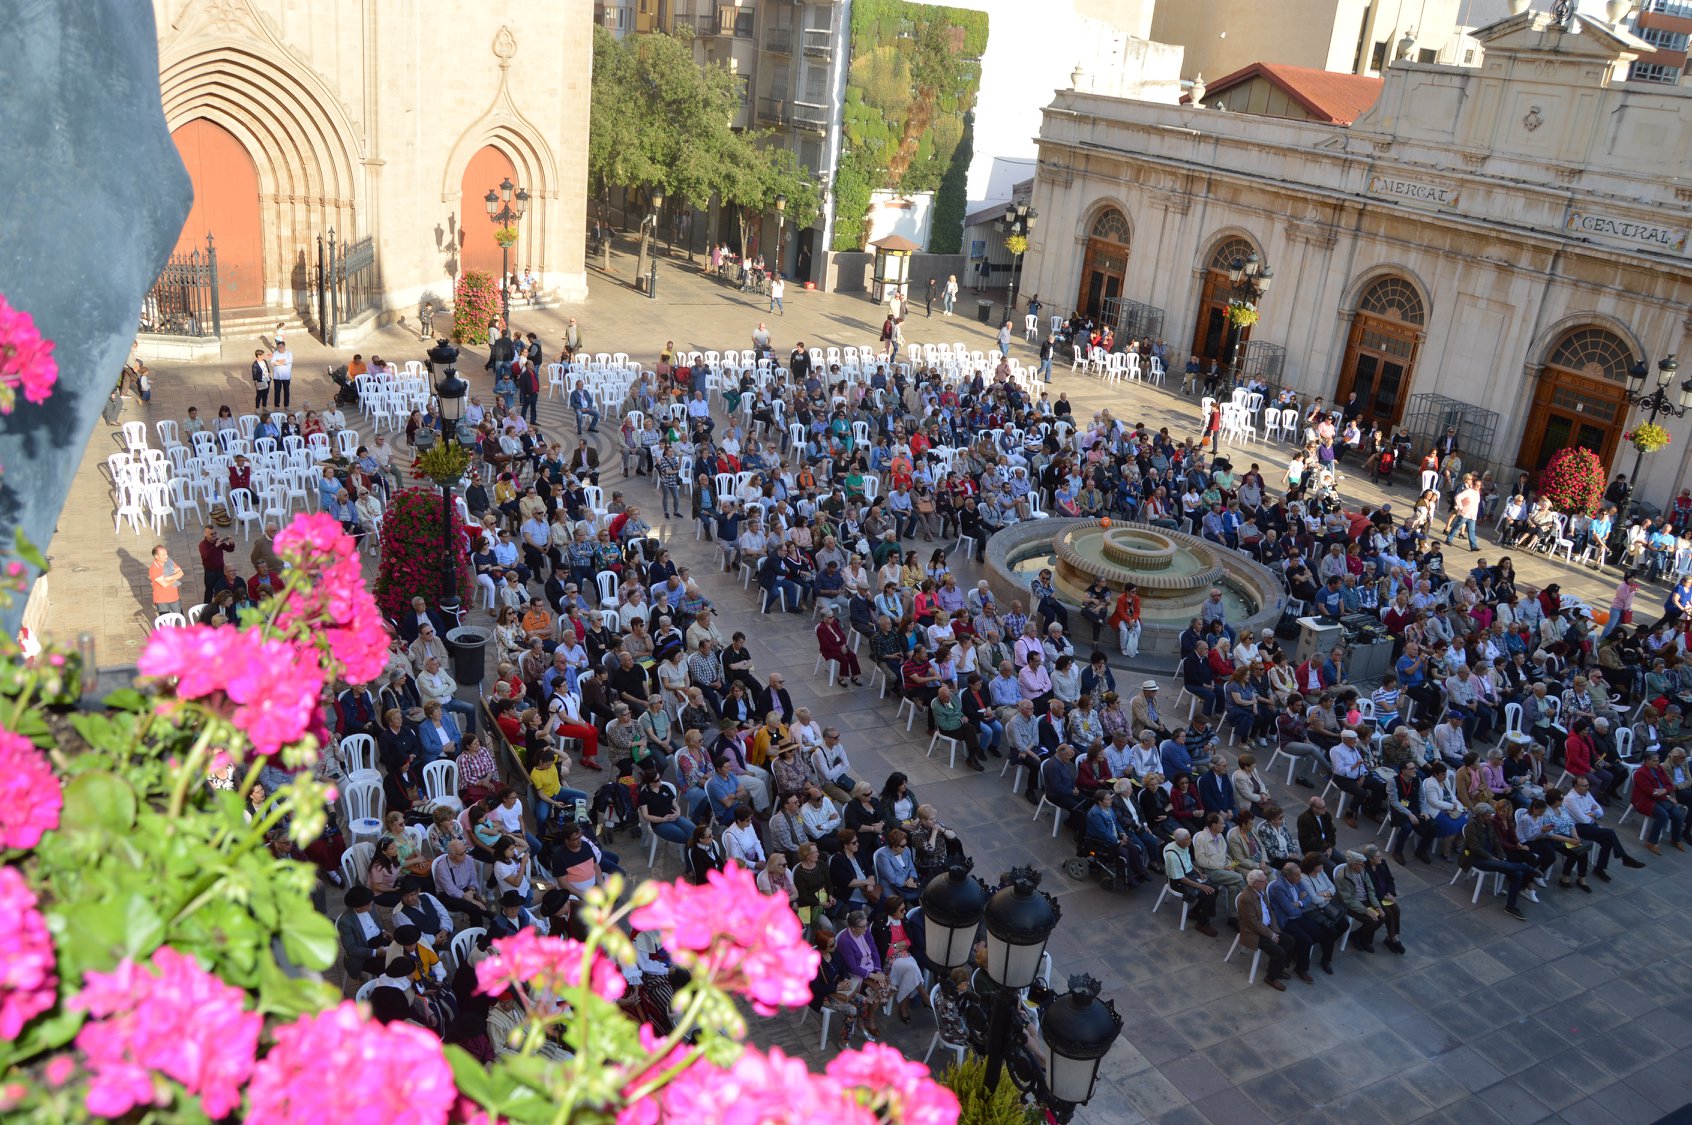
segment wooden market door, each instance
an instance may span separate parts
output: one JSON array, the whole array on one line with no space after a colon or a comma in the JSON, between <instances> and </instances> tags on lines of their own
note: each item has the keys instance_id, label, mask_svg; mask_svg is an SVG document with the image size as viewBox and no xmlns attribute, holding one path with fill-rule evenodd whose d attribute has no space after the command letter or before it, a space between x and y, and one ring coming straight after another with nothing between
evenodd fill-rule
<instances>
[{"instance_id":1,"label":"wooden market door","mask_svg":"<svg viewBox=\"0 0 1692 1125\"><path fill-rule=\"evenodd\" d=\"M1125 281L1130 235L1127 219L1120 211L1113 208L1103 212L1095 222L1088 240L1081 273L1081 286L1074 305L1079 313L1096 321L1103 317L1107 300L1115 308L1121 297Z\"/></svg>"},{"instance_id":2,"label":"wooden market door","mask_svg":"<svg viewBox=\"0 0 1692 1125\"><path fill-rule=\"evenodd\" d=\"M1219 244L1213 252L1204 276L1195 324L1195 332L1191 353L1198 356L1206 370L1213 360L1226 370L1233 361L1236 346L1243 346L1250 338L1251 328L1237 329L1229 322L1227 310L1233 291L1229 278L1232 265L1236 260L1244 262L1256 253L1255 247L1245 238L1233 237Z\"/></svg>"},{"instance_id":3,"label":"wooden market door","mask_svg":"<svg viewBox=\"0 0 1692 1125\"><path fill-rule=\"evenodd\" d=\"M243 144L230 132L209 120L198 118L184 123L171 135L190 177L193 189L193 203L172 254L206 253L208 232L213 238L217 256L219 299L223 316L237 309L255 308L265 305L264 251L258 175L254 162Z\"/></svg>"},{"instance_id":4,"label":"wooden market door","mask_svg":"<svg viewBox=\"0 0 1692 1125\"><path fill-rule=\"evenodd\" d=\"M1400 277L1385 277L1375 282L1363 295L1354 316L1333 402L1344 403L1352 392L1357 394L1364 422L1377 422L1387 429L1401 421L1424 333L1425 307L1416 289Z\"/></svg>"},{"instance_id":5,"label":"wooden market door","mask_svg":"<svg viewBox=\"0 0 1692 1125\"><path fill-rule=\"evenodd\" d=\"M1575 330L1563 336L1553 348L1538 382L1517 460L1518 466L1538 472L1558 450L1579 445L1594 451L1606 466L1611 466L1625 421L1625 379L1632 356L1624 341L1606 329L1589 327Z\"/></svg>"}]
</instances>

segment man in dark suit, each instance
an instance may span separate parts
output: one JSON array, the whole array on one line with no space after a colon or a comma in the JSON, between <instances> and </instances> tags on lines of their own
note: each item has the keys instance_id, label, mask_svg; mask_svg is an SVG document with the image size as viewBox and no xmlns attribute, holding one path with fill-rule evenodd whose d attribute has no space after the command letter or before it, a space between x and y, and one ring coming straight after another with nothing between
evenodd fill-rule
<instances>
[{"instance_id":1,"label":"man in dark suit","mask_svg":"<svg viewBox=\"0 0 1692 1125\"><path fill-rule=\"evenodd\" d=\"M1246 889L1241 893L1238 906L1239 941L1243 948L1260 954L1267 963L1263 980L1266 985L1278 991L1284 991L1283 979L1289 964L1297 955L1298 941L1279 929L1268 905L1265 892L1268 880L1265 872L1254 870L1248 873ZM1300 976L1309 982L1307 958Z\"/></svg>"},{"instance_id":2,"label":"man in dark suit","mask_svg":"<svg viewBox=\"0 0 1692 1125\"><path fill-rule=\"evenodd\" d=\"M1297 820L1296 829L1301 851L1305 853L1317 852L1325 861L1330 860L1336 841L1336 831L1334 819L1328 811L1322 797L1314 796L1309 799L1309 807Z\"/></svg>"},{"instance_id":3,"label":"man in dark suit","mask_svg":"<svg viewBox=\"0 0 1692 1125\"><path fill-rule=\"evenodd\" d=\"M368 887L356 885L348 889L345 897L346 911L338 917L335 924L345 959L346 970L351 976L378 975L384 970L386 958L385 951L391 936L381 928L372 909L374 895Z\"/></svg>"},{"instance_id":4,"label":"man in dark suit","mask_svg":"<svg viewBox=\"0 0 1692 1125\"><path fill-rule=\"evenodd\" d=\"M1040 744L1043 754L1048 755L1065 742L1066 721L1065 716L1065 706L1063 702L1054 698L1049 704L1047 712L1041 716L1038 725Z\"/></svg>"},{"instance_id":5,"label":"man in dark suit","mask_svg":"<svg viewBox=\"0 0 1692 1125\"><path fill-rule=\"evenodd\" d=\"M379 703L369 685L356 685L342 691L336 698L337 733L344 737L351 734L365 734L376 735L379 728Z\"/></svg>"},{"instance_id":6,"label":"man in dark suit","mask_svg":"<svg viewBox=\"0 0 1692 1125\"><path fill-rule=\"evenodd\" d=\"M415 641L419 634L421 625L425 622L433 625L437 636L444 637L452 626L445 614L439 610L430 607L422 596L416 596L411 599L411 611L402 615L396 623L402 636L407 643Z\"/></svg>"},{"instance_id":7,"label":"man in dark suit","mask_svg":"<svg viewBox=\"0 0 1692 1125\"><path fill-rule=\"evenodd\" d=\"M757 715L761 718L773 711L780 713L782 723L791 721L794 715L794 706L790 695L784 687L784 677L779 673L772 673L764 690L756 695Z\"/></svg>"},{"instance_id":8,"label":"man in dark suit","mask_svg":"<svg viewBox=\"0 0 1692 1125\"><path fill-rule=\"evenodd\" d=\"M1197 785L1203 807L1207 811L1221 813L1226 821L1232 822L1236 809L1236 802L1233 784L1224 758L1220 753L1209 758L1209 768L1198 779Z\"/></svg>"},{"instance_id":9,"label":"man in dark suit","mask_svg":"<svg viewBox=\"0 0 1692 1125\"><path fill-rule=\"evenodd\" d=\"M1187 692L1203 702L1203 713L1208 716L1222 713L1222 693L1216 685L1214 671L1208 661L1209 647L1205 641L1198 641L1192 653L1181 660L1181 673L1184 687Z\"/></svg>"}]
</instances>

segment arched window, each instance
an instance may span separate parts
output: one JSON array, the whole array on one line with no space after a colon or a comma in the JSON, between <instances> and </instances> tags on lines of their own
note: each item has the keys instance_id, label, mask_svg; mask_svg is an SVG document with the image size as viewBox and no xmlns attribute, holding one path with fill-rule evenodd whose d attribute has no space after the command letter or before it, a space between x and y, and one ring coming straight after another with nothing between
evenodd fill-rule
<instances>
[{"instance_id":1,"label":"arched window","mask_svg":"<svg viewBox=\"0 0 1692 1125\"><path fill-rule=\"evenodd\" d=\"M1210 269L1226 272L1230 271L1235 260L1244 262L1257 252L1255 247L1246 239L1239 237L1234 237L1226 240L1216 247L1208 264Z\"/></svg>"},{"instance_id":2,"label":"arched window","mask_svg":"<svg viewBox=\"0 0 1692 1125\"><path fill-rule=\"evenodd\" d=\"M1633 358L1625 342L1611 332L1601 328L1589 327L1576 330L1564 336L1553 349L1547 361L1549 365L1575 372L1590 378L1607 380L1618 384L1625 382Z\"/></svg>"},{"instance_id":3,"label":"arched window","mask_svg":"<svg viewBox=\"0 0 1692 1125\"><path fill-rule=\"evenodd\" d=\"M1422 327L1425 323L1425 309L1421 298L1414 286L1401 277L1387 276L1376 281L1365 291L1359 303L1359 312Z\"/></svg>"},{"instance_id":4,"label":"arched window","mask_svg":"<svg viewBox=\"0 0 1692 1125\"><path fill-rule=\"evenodd\" d=\"M1130 244L1130 233L1128 221L1121 211L1114 208L1109 208L1102 212L1095 221L1090 236L1122 245Z\"/></svg>"}]
</instances>

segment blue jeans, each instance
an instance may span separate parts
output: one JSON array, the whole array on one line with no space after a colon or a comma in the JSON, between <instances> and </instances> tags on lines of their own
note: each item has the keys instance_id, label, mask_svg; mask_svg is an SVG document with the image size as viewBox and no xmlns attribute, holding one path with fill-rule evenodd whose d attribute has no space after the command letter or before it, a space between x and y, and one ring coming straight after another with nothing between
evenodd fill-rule
<instances>
[{"instance_id":1,"label":"blue jeans","mask_svg":"<svg viewBox=\"0 0 1692 1125\"><path fill-rule=\"evenodd\" d=\"M685 845L690 841L696 825L686 817L680 817L674 821L648 824L654 834L667 842Z\"/></svg>"},{"instance_id":2,"label":"blue jeans","mask_svg":"<svg viewBox=\"0 0 1692 1125\"><path fill-rule=\"evenodd\" d=\"M1052 360L1049 356L1041 360L1039 370L1039 374L1043 381L1052 382Z\"/></svg>"},{"instance_id":3,"label":"blue jeans","mask_svg":"<svg viewBox=\"0 0 1692 1125\"><path fill-rule=\"evenodd\" d=\"M461 716L465 721L460 724L465 734L474 733L478 728L478 716L476 707L462 700L454 698L443 702L442 707L444 711Z\"/></svg>"},{"instance_id":4,"label":"blue jeans","mask_svg":"<svg viewBox=\"0 0 1692 1125\"><path fill-rule=\"evenodd\" d=\"M601 416L597 410L585 409L577 409L575 415L576 433L582 435L582 421L584 417L590 419L588 432L596 432Z\"/></svg>"},{"instance_id":5,"label":"blue jeans","mask_svg":"<svg viewBox=\"0 0 1692 1125\"><path fill-rule=\"evenodd\" d=\"M1654 845L1658 843L1665 826L1671 826L1671 843L1680 843L1684 836L1688 810L1682 805L1672 805L1660 801L1655 804L1646 837L1647 842Z\"/></svg>"},{"instance_id":6,"label":"blue jeans","mask_svg":"<svg viewBox=\"0 0 1692 1125\"><path fill-rule=\"evenodd\" d=\"M1478 550L1475 522L1474 518L1460 517L1447 535L1446 540L1447 545L1452 544L1454 536L1466 532L1470 551Z\"/></svg>"},{"instance_id":7,"label":"blue jeans","mask_svg":"<svg viewBox=\"0 0 1692 1125\"><path fill-rule=\"evenodd\" d=\"M784 316L784 308L782 302L782 298L778 297L772 296L769 311L780 311Z\"/></svg>"},{"instance_id":8,"label":"blue jeans","mask_svg":"<svg viewBox=\"0 0 1692 1125\"><path fill-rule=\"evenodd\" d=\"M996 719L990 718L984 713L977 721L982 734L981 749L990 750L995 748L1001 743L1004 733L1004 726Z\"/></svg>"}]
</instances>

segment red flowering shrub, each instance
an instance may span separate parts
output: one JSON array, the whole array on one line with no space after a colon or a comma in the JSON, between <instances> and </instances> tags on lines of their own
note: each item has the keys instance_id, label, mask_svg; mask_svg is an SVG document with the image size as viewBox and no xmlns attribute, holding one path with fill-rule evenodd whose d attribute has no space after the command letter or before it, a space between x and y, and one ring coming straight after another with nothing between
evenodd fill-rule
<instances>
[{"instance_id":1,"label":"red flowering shrub","mask_svg":"<svg viewBox=\"0 0 1692 1125\"><path fill-rule=\"evenodd\" d=\"M443 543L443 500L438 488L414 487L394 494L382 520L381 560L375 587L376 602L386 618L397 619L405 612L412 597L422 595L432 606L439 602L446 553L449 548L455 561L460 600L468 606L473 596L473 582L463 536L464 526L455 509L452 513L452 530L450 548Z\"/></svg>"},{"instance_id":2,"label":"red flowering shrub","mask_svg":"<svg viewBox=\"0 0 1692 1125\"><path fill-rule=\"evenodd\" d=\"M501 306L497 281L486 271L468 270L457 279L454 293L453 338L457 343L476 345L488 343L488 326L499 314Z\"/></svg>"},{"instance_id":3,"label":"red flowering shrub","mask_svg":"<svg viewBox=\"0 0 1692 1125\"><path fill-rule=\"evenodd\" d=\"M1581 512L1595 514L1606 483L1607 471L1597 455L1585 447L1570 447L1555 453L1540 476L1540 494L1551 501L1554 510L1565 513Z\"/></svg>"}]
</instances>

